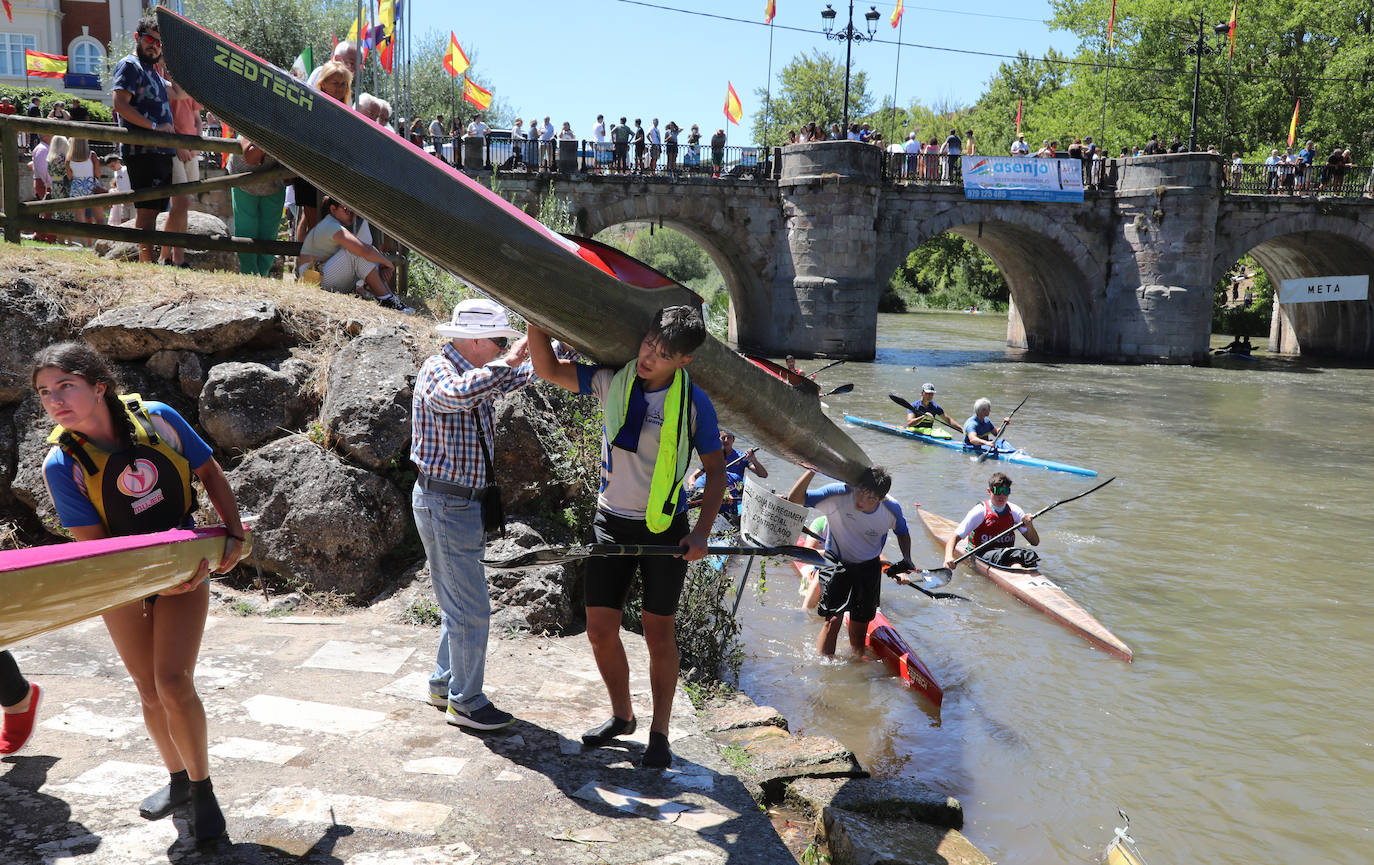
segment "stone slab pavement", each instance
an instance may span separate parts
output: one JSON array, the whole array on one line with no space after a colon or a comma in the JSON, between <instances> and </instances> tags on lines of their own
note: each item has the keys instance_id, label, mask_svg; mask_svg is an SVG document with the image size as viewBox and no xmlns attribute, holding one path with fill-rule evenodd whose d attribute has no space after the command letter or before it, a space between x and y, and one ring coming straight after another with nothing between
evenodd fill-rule
<instances>
[{"instance_id":1,"label":"stone slab pavement","mask_svg":"<svg viewBox=\"0 0 1374 865\"><path fill-rule=\"evenodd\" d=\"M4 865L147 865L164 862L286 865L497 865L501 863L597 863L601 865L792 865L796 860L702 728L685 695L679 690L670 732L675 764L666 772L636 767L647 741L647 723L617 746L584 751L579 734L608 717L608 703L585 637L555 638L493 634L487 666L488 695L518 719L506 730L479 734L452 727L425 699L438 630L393 623L372 610L336 617L238 617L219 608L210 615L196 677L209 720L212 778L229 826L229 840L210 850L197 850L183 814L152 823L137 816L140 800L166 783L166 774L142 724L137 694L98 618L12 648L25 675L46 688L39 726L25 751L0 761L0 862ZM637 713L649 715L647 656L641 638L625 633Z\"/></svg>"}]
</instances>

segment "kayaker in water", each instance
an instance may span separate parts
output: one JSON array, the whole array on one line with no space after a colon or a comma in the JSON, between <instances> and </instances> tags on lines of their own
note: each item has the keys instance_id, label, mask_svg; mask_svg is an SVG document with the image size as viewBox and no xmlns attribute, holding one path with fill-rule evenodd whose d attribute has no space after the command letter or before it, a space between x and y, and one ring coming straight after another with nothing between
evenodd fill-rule
<instances>
[{"instance_id":1,"label":"kayaker in water","mask_svg":"<svg viewBox=\"0 0 1374 865\"><path fill-rule=\"evenodd\" d=\"M816 612L825 620L817 640L818 651L824 655L833 655L847 612L849 641L855 652L862 655L866 644L867 626L875 616L880 600L882 569L881 556L889 530L894 532L903 558L894 568L898 570L912 570L910 537L900 504L890 496L891 478L883 468L875 466L865 470L855 485L833 483L808 491L814 472L807 469L797 480L788 495L789 501L814 508L827 517L825 550L841 563L835 568L821 570L821 595Z\"/></svg>"},{"instance_id":2,"label":"kayaker in water","mask_svg":"<svg viewBox=\"0 0 1374 865\"><path fill-rule=\"evenodd\" d=\"M988 488L989 498L970 509L946 543L944 566L950 568L961 553L974 549L1000 533L1015 526L1032 546L1038 546L1040 539L1031 515L1010 501L1012 481L1004 472L996 472L990 477ZM1005 565L1017 564L1032 568L1036 562L1018 561L1012 553L1017 532L1011 532L995 542L979 556L996 564ZM968 539L962 550L957 549L963 539Z\"/></svg>"},{"instance_id":3,"label":"kayaker in water","mask_svg":"<svg viewBox=\"0 0 1374 865\"><path fill-rule=\"evenodd\" d=\"M1249 340L1248 335L1244 336L1236 335L1232 342L1222 347L1219 351L1248 356L1252 354L1253 347Z\"/></svg>"},{"instance_id":4,"label":"kayaker in water","mask_svg":"<svg viewBox=\"0 0 1374 865\"><path fill-rule=\"evenodd\" d=\"M974 405L974 414L963 424L965 445L982 449L995 449L995 438L997 427L988 419L991 412L991 402L986 398L979 398ZM1009 418L1004 418L1003 423L1009 422Z\"/></svg>"},{"instance_id":5,"label":"kayaker in water","mask_svg":"<svg viewBox=\"0 0 1374 865\"><path fill-rule=\"evenodd\" d=\"M906 420L908 428L920 433L928 435L935 434L937 431L933 424L935 420L943 419L950 427L960 427L943 409L940 405L933 400L936 390L933 383L927 382L922 385L919 402L912 403L914 411L908 411ZM950 438L949 434L944 434L943 438Z\"/></svg>"},{"instance_id":6,"label":"kayaker in water","mask_svg":"<svg viewBox=\"0 0 1374 865\"><path fill-rule=\"evenodd\" d=\"M757 447L751 447L742 453L734 448L736 437L733 431L722 428L720 435L727 482L727 496L720 509L720 513L732 523L737 523L739 518L739 505L742 495L746 471L751 471L760 478L766 478L769 472L756 457ZM693 498L700 498L706 481L706 471L704 466L695 470L687 479L685 486L693 490Z\"/></svg>"}]
</instances>

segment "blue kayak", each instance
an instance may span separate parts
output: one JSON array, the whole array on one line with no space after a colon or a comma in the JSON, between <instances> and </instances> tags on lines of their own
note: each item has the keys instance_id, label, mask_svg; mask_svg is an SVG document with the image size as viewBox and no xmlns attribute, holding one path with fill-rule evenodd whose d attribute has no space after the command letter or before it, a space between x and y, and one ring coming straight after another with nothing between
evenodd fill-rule
<instances>
[{"instance_id":1,"label":"blue kayak","mask_svg":"<svg viewBox=\"0 0 1374 865\"><path fill-rule=\"evenodd\" d=\"M961 439L944 439L922 434L903 426L846 414L843 419L849 423L933 445L974 455L979 452L976 448L964 445ZM1093 470L1063 463L1046 460L1030 456L1021 450L1011 448L999 439L997 452L988 458L1004 461L1011 464L1035 467L1089 477L1096 477L1098 473Z\"/></svg>"}]
</instances>

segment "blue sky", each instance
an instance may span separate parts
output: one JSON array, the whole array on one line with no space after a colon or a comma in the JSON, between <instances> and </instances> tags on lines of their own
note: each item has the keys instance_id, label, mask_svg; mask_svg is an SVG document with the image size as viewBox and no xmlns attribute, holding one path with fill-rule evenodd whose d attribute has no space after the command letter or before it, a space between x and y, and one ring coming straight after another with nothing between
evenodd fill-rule
<instances>
[{"instance_id":1,"label":"blue sky","mask_svg":"<svg viewBox=\"0 0 1374 865\"><path fill-rule=\"evenodd\" d=\"M762 25L765 0L524 0L459 4L434 0L413 0L415 33L454 31L477 71L503 101L523 117L550 115L556 126L566 119L579 136L590 137L596 115L642 117L646 127L653 116L687 127L696 122L708 133L724 123L723 108L728 80L740 96L745 114L739 126L728 130L732 141L746 138L762 102L754 94L769 78L769 28ZM1050 30L1043 22L1051 15L1048 0L969 0L945 8L908 2L901 29L900 70L896 31L887 22L897 1L855 3L856 28L864 28L863 14L873 5L881 15L876 40L854 45L852 69L865 71L877 103L897 85L897 104L974 103L1003 59L910 47L915 44L1012 55L1022 49L1037 57L1050 47L1071 53L1077 44L1072 34ZM773 77L792 56L818 48L843 60L845 46L820 35L823 0L777 0L772 55ZM849 7L845 0L831 0L842 26ZM740 20L729 21L652 7L670 7Z\"/></svg>"}]
</instances>

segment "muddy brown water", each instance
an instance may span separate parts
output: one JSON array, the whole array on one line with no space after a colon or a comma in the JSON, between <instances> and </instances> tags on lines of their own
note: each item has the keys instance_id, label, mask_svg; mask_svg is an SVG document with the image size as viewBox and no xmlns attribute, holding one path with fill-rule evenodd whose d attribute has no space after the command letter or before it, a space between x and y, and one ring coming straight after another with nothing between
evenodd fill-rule
<instances>
[{"instance_id":1,"label":"muddy brown water","mask_svg":"<svg viewBox=\"0 0 1374 865\"><path fill-rule=\"evenodd\" d=\"M1374 567L1368 494L1374 487L1374 370L1265 358L1200 367L1096 365L1031 359L1004 346L1005 319L990 315L927 314L881 317L876 363L846 363L823 374L823 389L853 381L853 394L829 398L830 412L901 421L889 391L915 400L924 381L936 383L938 401L961 423L979 395L991 399L998 418L1030 394L1005 436L1034 455L1095 469L1117 482L1040 519L1042 570L1135 650L1134 664L1109 657L965 568L951 586L974 602L935 602L893 583L883 588L883 609L945 689L944 706L936 712L874 663L818 660L813 647L819 621L801 611L792 567L772 562L749 586L741 608L746 652L741 687L788 717L794 730L838 737L876 774L913 776L963 801L969 837L996 861L1008 863L1099 863L1123 808L1147 863L1369 862L1374 751L1374 691L1368 684L1374 614L1368 586ZM917 564L938 565L941 552L914 520L913 501L954 519L978 501L992 469L952 452L849 426L856 440L895 476L893 493L907 510ZM1014 500L1031 511L1090 487L1092 479L1013 466ZM797 472L774 459L769 484L785 492Z\"/></svg>"}]
</instances>

